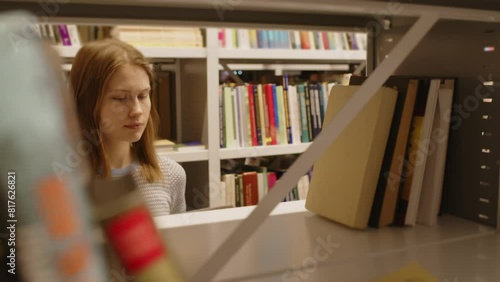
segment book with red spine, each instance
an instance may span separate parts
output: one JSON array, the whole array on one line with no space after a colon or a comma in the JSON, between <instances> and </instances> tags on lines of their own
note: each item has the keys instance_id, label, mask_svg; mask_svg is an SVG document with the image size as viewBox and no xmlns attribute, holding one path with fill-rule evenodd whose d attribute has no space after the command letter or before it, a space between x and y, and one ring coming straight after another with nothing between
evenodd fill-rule
<instances>
[{"instance_id":1,"label":"book with red spine","mask_svg":"<svg viewBox=\"0 0 500 282\"><path fill-rule=\"evenodd\" d=\"M273 188L277 181L277 176L275 172L272 172L268 171L267 174L268 187L268 191L271 191L272 187Z\"/></svg>"},{"instance_id":2,"label":"book with red spine","mask_svg":"<svg viewBox=\"0 0 500 282\"><path fill-rule=\"evenodd\" d=\"M328 38L327 32L321 32L322 39L323 41L324 49L326 50L330 50L330 46Z\"/></svg>"},{"instance_id":3,"label":"book with red spine","mask_svg":"<svg viewBox=\"0 0 500 282\"><path fill-rule=\"evenodd\" d=\"M255 107L254 92L254 88L252 84L247 85L248 90L248 94L249 112L250 122L251 138L251 142L252 146L258 146L258 142L256 126L256 117L255 112L256 114Z\"/></svg>"},{"instance_id":4,"label":"book with red spine","mask_svg":"<svg viewBox=\"0 0 500 282\"><path fill-rule=\"evenodd\" d=\"M249 172L244 172L242 173L243 183L244 205L245 206L257 205L258 203L259 198L258 191L258 185L257 172L253 171Z\"/></svg>"}]
</instances>

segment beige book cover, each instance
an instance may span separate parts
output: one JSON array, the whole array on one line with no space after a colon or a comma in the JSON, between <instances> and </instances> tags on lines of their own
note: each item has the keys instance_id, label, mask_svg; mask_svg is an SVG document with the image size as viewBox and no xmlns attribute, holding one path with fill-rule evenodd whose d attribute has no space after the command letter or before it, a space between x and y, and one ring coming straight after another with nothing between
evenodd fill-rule
<instances>
[{"instance_id":1,"label":"beige book cover","mask_svg":"<svg viewBox=\"0 0 500 282\"><path fill-rule=\"evenodd\" d=\"M431 139L432 127L436 110L440 84L440 79L432 79L430 85L425 108L425 113L424 117L420 119L421 125L420 124L421 129L413 148L410 149L410 158L411 160L414 153L415 165L411 178L411 182L409 182L409 177L405 182L411 183L411 187L409 192L407 212L406 212L405 225L415 226L417 215L425 169L428 157L429 149L429 144Z\"/></svg>"},{"instance_id":2,"label":"beige book cover","mask_svg":"<svg viewBox=\"0 0 500 282\"><path fill-rule=\"evenodd\" d=\"M417 222L428 226L432 226L436 224L440 206L446 165L446 159L448 144L448 138L450 126L450 118L449 114L452 112L452 108L454 85L454 79L446 79L441 82L438 95L438 101L434 118L429 146L427 161L423 178L421 194L418 207Z\"/></svg>"},{"instance_id":3,"label":"beige book cover","mask_svg":"<svg viewBox=\"0 0 500 282\"><path fill-rule=\"evenodd\" d=\"M321 157L315 163L306 202L306 208L315 213L345 225L362 230L367 227L376 187L388 137L397 97L397 91L390 88L382 87L375 94L369 102L344 130ZM329 99L324 124L329 123L361 86L337 86L332 88Z\"/></svg>"}]
</instances>

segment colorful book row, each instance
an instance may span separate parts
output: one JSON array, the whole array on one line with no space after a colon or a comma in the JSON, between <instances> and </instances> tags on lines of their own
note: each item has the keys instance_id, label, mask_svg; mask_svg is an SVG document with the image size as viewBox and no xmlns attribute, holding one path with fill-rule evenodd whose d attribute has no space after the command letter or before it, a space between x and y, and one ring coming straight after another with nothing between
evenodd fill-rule
<instances>
[{"instance_id":1,"label":"colorful book row","mask_svg":"<svg viewBox=\"0 0 500 282\"><path fill-rule=\"evenodd\" d=\"M362 33L346 32L314 31L269 30L251 29L234 29L229 28L225 29L220 29L218 33L219 47L231 49L259 49L263 48L282 49L319 50L366 50L367 43L366 34Z\"/></svg>"},{"instance_id":2,"label":"colorful book row","mask_svg":"<svg viewBox=\"0 0 500 282\"><path fill-rule=\"evenodd\" d=\"M242 173L234 172L221 175L221 193L213 201L215 206L228 206L237 207L257 205L263 198L275 185L285 170L271 170L264 167L244 166ZM309 174L302 176L297 184L287 195L282 201L305 200L309 189Z\"/></svg>"},{"instance_id":3,"label":"colorful book row","mask_svg":"<svg viewBox=\"0 0 500 282\"><path fill-rule=\"evenodd\" d=\"M320 132L325 114L329 91L334 83L303 83L302 84L285 86L272 84L220 85L219 90L220 120L220 140L221 148L232 148L307 143L312 141Z\"/></svg>"},{"instance_id":4,"label":"colorful book row","mask_svg":"<svg viewBox=\"0 0 500 282\"><path fill-rule=\"evenodd\" d=\"M49 41L51 44L65 46L72 46L81 47L81 42L78 30L76 25L70 24L61 24L57 25L43 24L35 24L34 29L41 38Z\"/></svg>"}]
</instances>

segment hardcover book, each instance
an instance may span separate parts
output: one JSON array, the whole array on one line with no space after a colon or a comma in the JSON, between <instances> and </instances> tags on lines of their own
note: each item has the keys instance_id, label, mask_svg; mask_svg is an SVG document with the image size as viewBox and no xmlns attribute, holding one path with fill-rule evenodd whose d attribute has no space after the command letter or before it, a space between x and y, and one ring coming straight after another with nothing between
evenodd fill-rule
<instances>
[{"instance_id":1,"label":"hardcover book","mask_svg":"<svg viewBox=\"0 0 500 282\"><path fill-rule=\"evenodd\" d=\"M358 229L363 229L367 227L374 196L391 125L392 119L397 97L397 91L391 88L381 87L372 98L315 163L306 202L306 208L315 213L345 225ZM333 118L360 88L360 86L340 86L332 88L329 100L324 123L325 125L331 122Z\"/></svg>"}]
</instances>

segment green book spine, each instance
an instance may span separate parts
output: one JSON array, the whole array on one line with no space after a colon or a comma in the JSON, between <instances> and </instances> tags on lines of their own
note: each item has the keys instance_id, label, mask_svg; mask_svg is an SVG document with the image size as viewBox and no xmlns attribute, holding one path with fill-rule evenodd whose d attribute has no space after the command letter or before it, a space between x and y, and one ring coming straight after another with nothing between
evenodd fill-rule
<instances>
[{"instance_id":1,"label":"green book spine","mask_svg":"<svg viewBox=\"0 0 500 282\"><path fill-rule=\"evenodd\" d=\"M297 84L297 93L299 105L300 113L301 136L301 142L306 143L310 142L309 135L307 119L307 115L305 97L305 91L304 86L303 84L299 84L298 86Z\"/></svg>"}]
</instances>

